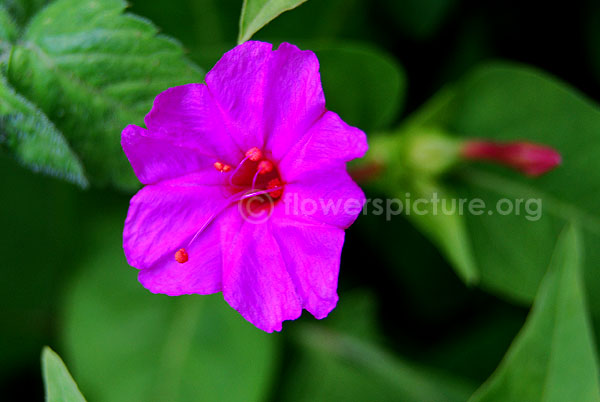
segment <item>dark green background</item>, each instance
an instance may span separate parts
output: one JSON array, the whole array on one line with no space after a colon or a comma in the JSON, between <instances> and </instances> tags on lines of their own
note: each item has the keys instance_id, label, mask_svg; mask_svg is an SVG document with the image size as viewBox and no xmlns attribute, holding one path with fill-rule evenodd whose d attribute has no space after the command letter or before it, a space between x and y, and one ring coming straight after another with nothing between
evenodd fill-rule
<instances>
[{"instance_id":1,"label":"dark green background","mask_svg":"<svg viewBox=\"0 0 600 402\"><path fill-rule=\"evenodd\" d=\"M447 83L457 79L483 61L502 59L524 62L554 74L596 101L600 101L600 10L593 2L570 2L554 8L548 2L541 6L502 1L410 0L405 2L390 0L312 0L277 19L254 37L261 40L290 42L316 49L322 61L328 107L342 115L348 121L370 132L394 127ZM284 324L284 332L271 336L277 338L273 371L274 376L265 386L265 400L295 400L295 389L314 386L315 367L323 368L323 375L351 379L357 376L352 362L329 368L326 363L314 363L326 353L301 351L304 325L329 326L380 344L388 350L418 364L450 372L470 384L481 384L494 370L524 322L529 308L509 303L476 288L466 288L434 246L401 217L385 225L374 217L362 218L347 232L340 277L340 306L324 322L317 322L306 314L297 322ZM42 345L50 344L70 363L63 330L68 324L64 306L73 283L86 280L83 263L108 249L120 248L120 233L131 195L108 188L78 189L73 185L27 171L5 154L0 152L0 276L1 280L0 391L3 400L42 400L43 392L38 359ZM241 2L230 0L134 0L130 11L151 19L162 31L180 40L191 58L207 71L225 50L235 46ZM353 56L333 49L344 43L373 52L383 52L384 60L401 65L406 77L400 82L384 61L376 77L364 77L351 85L356 95L385 97L389 110L367 108L379 100L352 104L335 80L345 72L324 61ZM386 395L386 386L362 376L372 389L360 389L367 395L381 395L374 400L397 400L397 395ZM114 260L118 270L125 264L117 249ZM377 77L391 77L393 93L385 93L391 83L378 81ZM328 390L341 398L353 389ZM386 247L394 253L381 253ZM135 278L133 267L128 278ZM360 394L348 394L360 399Z\"/></svg>"}]
</instances>

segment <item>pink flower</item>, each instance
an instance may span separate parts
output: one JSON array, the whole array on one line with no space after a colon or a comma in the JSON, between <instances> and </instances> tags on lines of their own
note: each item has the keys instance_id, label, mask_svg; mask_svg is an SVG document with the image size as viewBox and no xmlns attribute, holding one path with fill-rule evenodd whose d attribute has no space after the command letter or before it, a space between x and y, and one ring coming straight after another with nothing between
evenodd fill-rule
<instances>
[{"instance_id":1,"label":"pink flower","mask_svg":"<svg viewBox=\"0 0 600 402\"><path fill-rule=\"evenodd\" d=\"M533 143L525 142L520 142L500 143L482 140L475 140L465 142L462 147L462 156L468 159L493 161L516 169L529 176L539 176L553 169L561 163L561 156L557 151L550 147Z\"/></svg>"},{"instance_id":2,"label":"pink flower","mask_svg":"<svg viewBox=\"0 0 600 402\"><path fill-rule=\"evenodd\" d=\"M316 55L284 42L275 52L270 43L246 42L225 54L206 76L204 84L190 84L172 88L158 95L145 121L146 129L133 125L126 126L122 134L122 146L138 178L145 186L132 198L124 230L123 246L129 264L139 269L139 282L152 292L170 295L223 293L224 299L245 318L259 328L269 332L281 330L283 321L299 318L303 307L318 319L324 318L337 304L337 280L345 229L354 222L364 201L363 193L346 172L346 162L363 156L367 149L366 137L363 132L344 123L337 114L326 111ZM308 214L292 214L285 204L292 193L295 200L360 201L359 209L319 209Z\"/></svg>"}]
</instances>

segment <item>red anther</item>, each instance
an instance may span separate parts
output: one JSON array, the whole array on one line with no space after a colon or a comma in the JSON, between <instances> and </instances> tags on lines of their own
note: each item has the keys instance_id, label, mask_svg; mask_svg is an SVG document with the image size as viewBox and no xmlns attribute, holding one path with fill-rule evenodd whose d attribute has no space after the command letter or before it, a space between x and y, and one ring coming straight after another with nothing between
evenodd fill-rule
<instances>
[{"instance_id":1,"label":"red anther","mask_svg":"<svg viewBox=\"0 0 600 402\"><path fill-rule=\"evenodd\" d=\"M261 160L263 156L262 152L259 148L255 147L251 147L246 153L245 156L250 160L254 162L257 162Z\"/></svg>"},{"instance_id":2,"label":"red anther","mask_svg":"<svg viewBox=\"0 0 600 402\"><path fill-rule=\"evenodd\" d=\"M273 169L273 163L267 160L264 160L259 163L257 170L259 174L263 174L270 173Z\"/></svg>"},{"instance_id":3,"label":"red anther","mask_svg":"<svg viewBox=\"0 0 600 402\"><path fill-rule=\"evenodd\" d=\"M227 172L231 170L231 166L228 165L218 161L214 163L214 165L215 169L221 172Z\"/></svg>"},{"instance_id":4,"label":"red anther","mask_svg":"<svg viewBox=\"0 0 600 402\"><path fill-rule=\"evenodd\" d=\"M175 254L175 259L177 262L182 264L188 261L188 254L184 248L180 248Z\"/></svg>"},{"instance_id":5,"label":"red anther","mask_svg":"<svg viewBox=\"0 0 600 402\"><path fill-rule=\"evenodd\" d=\"M269 190L283 186L281 182L278 178L274 178L268 182L267 189L268 190ZM274 199L280 198L283 192L282 188L277 189L279 190L275 190L271 192L269 192L269 195Z\"/></svg>"}]
</instances>

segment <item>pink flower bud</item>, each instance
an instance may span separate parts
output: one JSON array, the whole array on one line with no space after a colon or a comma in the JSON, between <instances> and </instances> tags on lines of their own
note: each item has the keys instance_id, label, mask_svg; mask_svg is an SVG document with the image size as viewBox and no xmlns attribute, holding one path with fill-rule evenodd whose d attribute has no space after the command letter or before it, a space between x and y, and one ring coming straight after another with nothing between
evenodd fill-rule
<instances>
[{"instance_id":1,"label":"pink flower bud","mask_svg":"<svg viewBox=\"0 0 600 402\"><path fill-rule=\"evenodd\" d=\"M494 162L511 167L529 176L539 176L551 170L561 163L561 155L554 149L550 147L538 144L527 142L516 142L502 143L483 140L472 140L464 143L460 153L465 159L489 161Z\"/></svg>"}]
</instances>

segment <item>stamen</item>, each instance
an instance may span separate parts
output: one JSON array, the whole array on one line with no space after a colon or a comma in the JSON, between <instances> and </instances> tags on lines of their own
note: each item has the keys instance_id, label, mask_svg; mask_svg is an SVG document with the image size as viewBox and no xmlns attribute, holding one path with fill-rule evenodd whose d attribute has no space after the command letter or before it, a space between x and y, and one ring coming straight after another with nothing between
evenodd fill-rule
<instances>
[{"instance_id":1,"label":"stamen","mask_svg":"<svg viewBox=\"0 0 600 402\"><path fill-rule=\"evenodd\" d=\"M267 190L271 190L270 195L272 198L276 199L281 197L283 190L282 184L280 180L276 178L269 181L267 186Z\"/></svg>"},{"instance_id":2,"label":"stamen","mask_svg":"<svg viewBox=\"0 0 600 402\"><path fill-rule=\"evenodd\" d=\"M231 170L231 166L218 161L214 163L214 165L215 169L221 172L227 172Z\"/></svg>"},{"instance_id":3,"label":"stamen","mask_svg":"<svg viewBox=\"0 0 600 402\"><path fill-rule=\"evenodd\" d=\"M252 189L256 188L256 181L259 175L269 173L273 170L273 163L267 160L262 160L259 164L256 172L253 178L252 185Z\"/></svg>"},{"instance_id":4,"label":"stamen","mask_svg":"<svg viewBox=\"0 0 600 402\"><path fill-rule=\"evenodd\" d=\"M263 157L262 151L256 147L251 147L245 154L245 156L230 176L229 181L230 186L234 186L233 180L238 171L240 170L244 163L248 160L255 162L260 161Z\"/></svg>"},{"instance_id":5,"label":"stamen","mask_svg":"<svg viewBox=\"0 0 600 402\"><path fill-rule=\"evenodd\" d=\"M261 151L260 149L256 147L252 147L246 152L245 156L249 159L254 162L257 162L261 160L263 156Z\"/></svg>"},{"instance_id":6,"label":"stamen","mask_svg":"<svg viewBox=\"0 0 600 402\"><path fill-rule=\"evenodd\" d=\"M256 192L244 194L239 200L240 201L262 195L274 193L278 191L282 191L283 187L283 186L279 187L275 187L271 189L261 190Z\"/></svg>"},{"instance_id":7,"label":"stamen","mask_svg":"<svg viewBox=\"0 0 600 402\"><path fill-rule=\"evenodd\" d=\"M229 178L229 183L231 186L235 186L233 182L233 179L237 173L241 168L246 160L250 159L249 158L247 155L245 158L243 158L236 168L232 173Z\"/></svg>"},{"instance_id":8,"label":"stamen","mask_svg":"<svg viewBox=\"0 0 600 402\"><path fill-rule=\"evenodd\" d=\"M175 254L175 259L178 263L182 264L188 261L188 255L185 249L184 248L180 248Z\"/></svg>"},{"instance_id":9,"label":"stamen","mask_svg":"<svg viewBox=\"0 0 600 402\"><path fill-rule=\"evenodd\" d=\"M274 167L272 162L268 160L264 160L259 163L258 168L259 173L264 174L269 173L273 170L273 166Z\"/></svg>"}]
</instances>

